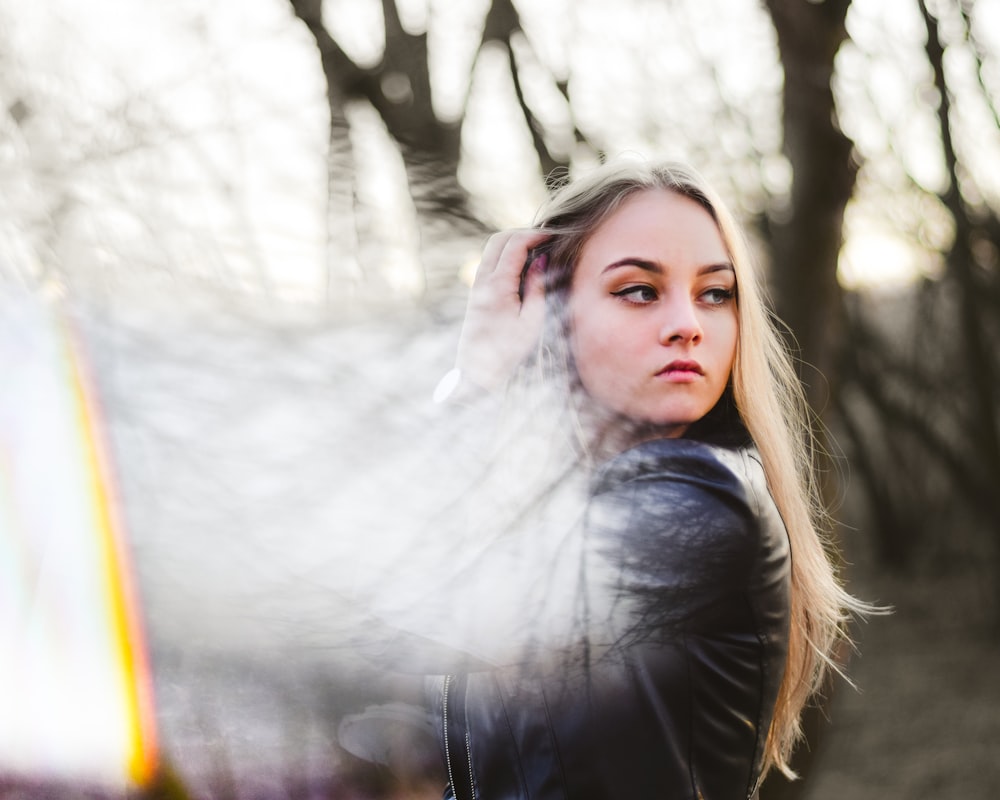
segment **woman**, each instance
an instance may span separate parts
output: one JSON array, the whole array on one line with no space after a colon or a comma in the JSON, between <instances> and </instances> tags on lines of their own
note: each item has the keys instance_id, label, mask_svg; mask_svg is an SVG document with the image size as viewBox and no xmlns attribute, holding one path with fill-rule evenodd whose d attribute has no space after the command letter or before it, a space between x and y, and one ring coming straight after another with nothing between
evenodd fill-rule
<instances>
[{"instance_id":1,"label":"woman","mask_svg":"<svg viewBox=\"0 0 1000 800\"><path fill-rule=\"evenodd\" d=\"M439 680L434 699L451 794L458 799L590 797L751 798L770 767L789 774L788 757L800 734L799 717L805 702L821 683L849 610L865 610L839 586L817 526L817 509L801 390L778 335L771 324L741 235L723 204L696 174L680 165L608 164L555 192L534 229L497 234L487 245L472 290L455 369L441 385L438 399L452 401L516 391L539 377L564 403L580 456L590 464L590 497L581 527L578 603L560 619L573 622L573 635L555 647L534 649L513 667L465 670Z\"/></svg>"}]
</instances>

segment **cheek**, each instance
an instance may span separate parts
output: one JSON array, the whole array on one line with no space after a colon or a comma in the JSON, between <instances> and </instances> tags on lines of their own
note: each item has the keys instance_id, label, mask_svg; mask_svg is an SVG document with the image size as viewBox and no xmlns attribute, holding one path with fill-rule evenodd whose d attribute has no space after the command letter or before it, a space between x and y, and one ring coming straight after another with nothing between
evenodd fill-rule
<instances>
[{"instance_id":1,"label":"cheek","mask_svg":"<svg viewBox=\"0 0 1000 800\"><path fill-rule=\"evenodd\" d=\"M737 315L734 312L729 329L729 346L728 350L729 358L729 367L731 371L735 361L739 343L739 324Z\"/></svg>"},{"instance_id":2,"label":"cheek","mask_svg":"<svg viewBox=\"0 0 1000 800\"><path fill-rule=\"evenodd\" d=\"M739 334L739 326L737 312L734 310L728 313L712 316L710 321L705 327L706 339L712 348L714 355L718 363L726 363L731 366L735 359Z\"/></svg>"},{"instance_id":3,"label":"cheek","mask_svg":"<svg viewBox=\"0 0 1000 800\"><path fill-rule=\"evenodd\" d=\"M568 340L577 375L586 391L591 394L601 393L601 386L612 380L615 372L614 366L621 353L620 343L615 341L606 325L598 323L598 314L592 309L583 308L571 316Z\"/></svg>"},{"instance_id":4,"label":"cheek","mask_svg":"<svg viewBox=\"0 0 1000 800\"><path fill-rule=\"evenodd\" d=\"M733 378L733 372L736 362L739 346L738 325L735 321L726 329L722 341L724 342L718 357L718 363L723 368L720 372L720 379L724 374L724 379L720 381L719 392L720 396Z\"/></svg>"},{"instance_id":5,"label":"cheek","mask_svg":"<svg viewBox=\"0 0 1000 800\"><path fill-rule=\"evenodd\" d=\"M569 334L569 345L577 375L588 391L595 372L595 367L601 363L604 357L600 341L594 337L592 331L586 326L581 327L574 324Z\"/></svg>"}]
</instances>

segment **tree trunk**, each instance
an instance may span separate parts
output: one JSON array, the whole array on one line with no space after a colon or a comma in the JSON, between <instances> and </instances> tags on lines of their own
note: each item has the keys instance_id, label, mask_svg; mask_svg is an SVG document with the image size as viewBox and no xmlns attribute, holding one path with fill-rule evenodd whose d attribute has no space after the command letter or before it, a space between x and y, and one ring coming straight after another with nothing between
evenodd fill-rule
<instances>
[{"instance_id":1,"label":"tree trunk","mask_svg":"<svg viewBox=\"0 0 1000 800\"><path fill-rule=\"evenodd\" d=\"M819 4L798 0L766 0L777 35L779 51L784 70L783 113L784 150L793 172L789 217L773 223L773 283L778 314L790 328L796 340L805 368L802 375L812 407L818 412L826 408L836 380L834 354L842 324L842 298L837 276L844 210L854 188L857 166L852 157L853 142L839 129L831 84L836 53L847 36L844 21L851 0L828 0Z\"/></svg>"}]
</instances>

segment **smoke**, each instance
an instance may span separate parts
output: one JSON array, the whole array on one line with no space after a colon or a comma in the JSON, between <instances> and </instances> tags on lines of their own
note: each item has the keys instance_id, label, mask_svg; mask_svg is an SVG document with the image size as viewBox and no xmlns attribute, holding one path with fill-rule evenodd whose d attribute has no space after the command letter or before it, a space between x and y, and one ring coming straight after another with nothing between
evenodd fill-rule
<instances>
[{"instance_id":1,"label":"smoke","mask_svg":"<svg viewBox=\"0 0 1000 800\"><path fill-rule=\"evenodd\" d=\"M349 324L289 319L270 312L118 299L67 305L89 355L101 401L152 654L157 706L166 755L194 785L218 783L220 764L241 777L345 770L337 728L344 719L370 719L375 708L419 707L423 674L516 663L540 649L558 652L582 612L580 520L587 481L571 443L540 405L525 415L494 399L482 407L436 406L430 399L439 377L452 365L457 323L415 310ZM408 763L431 760L424 723L413 728L422 742Z\"/></svg>"}]
</instances>

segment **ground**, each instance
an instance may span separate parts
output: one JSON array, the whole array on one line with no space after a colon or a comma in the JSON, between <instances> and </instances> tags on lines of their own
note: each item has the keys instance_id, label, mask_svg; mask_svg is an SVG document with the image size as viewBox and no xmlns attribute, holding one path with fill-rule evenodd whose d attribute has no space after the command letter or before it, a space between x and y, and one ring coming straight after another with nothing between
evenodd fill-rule
<instances>
[{"instance_id":1,"label":"ground","mask_svg":"<svg viewBox=\"0 0 1000 800\"><path fill-rule=\"evenodd\" d=\"M805 780L803 800L910 800L954 798L965 800L992 800L1000 796L1000 631L988 607L994 602L989 591L975 585L980 570L970 567L935 574L934 569L912 570L900 575L868 567L860 569L853 589L862 596L892 604L894 612L857 627L858 652L849 668L858 690L840 685L831 706L829 725L819 743L813 770Z\"/></svg>"}]
</instances>

